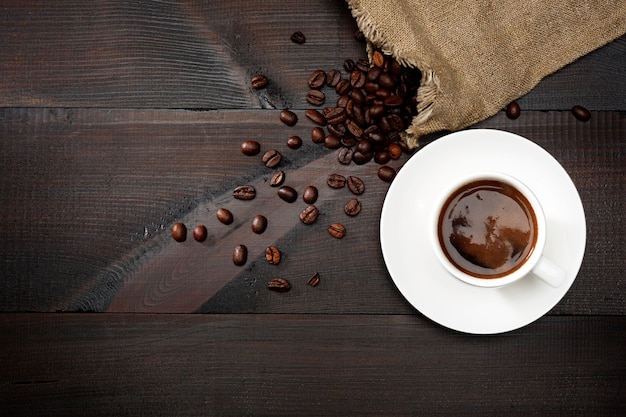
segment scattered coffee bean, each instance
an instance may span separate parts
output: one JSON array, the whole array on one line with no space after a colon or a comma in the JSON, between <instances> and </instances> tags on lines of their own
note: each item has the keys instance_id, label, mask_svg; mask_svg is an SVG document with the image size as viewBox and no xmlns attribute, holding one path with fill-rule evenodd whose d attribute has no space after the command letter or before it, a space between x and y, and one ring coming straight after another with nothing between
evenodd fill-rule
<instances>
[{"instance_id":1,"label":"scattered coffee bean","mask_svg":"<svg viewBox=\"0 0 626 417\"><path fill-rule=\"evenodd\" d=\"M319 214L319 211L316 206L312 205L309 205L301 211L300 216L299 216L302 223L309 225L315 222Z\"/></svg>"},{"instance_id":2,"label":"scattered coffee bean","mask_svg":"<svg viewBox=\"0 0 626 417\"><path fill-rule=\"evenodd\" d=\"M348 165L352 162L353 154L353 150L348 147L343 146L338 153L338 162L344 165Z\"/></svg>"},{"instance_id":3,"label":"scattered coffee bean","mask_svg":"<svg viewBox=\"0 0 626 417\"><path fill-rule=\"evenodd\" d=\"M343 67L346 72L351 73L356 67L355 62L351 59L346 59L345 61L344 59Z\"/></svg>"},{"instance_id":4,"label":"scattered coffee bean","mask_svg":"<svg viewBox=\"0 0 626 417\"><path fill-rule=\"evenodd\" d=\"M336 86L341 79L341 75L340 71L335 69L332 69L327 72L326 77L326 85L333 88L336 87Z\"/></svg>"},{"instance_id":5,"label":"scattered coffee bean","mask_svg":"<svg viewBox=\"0 0 626 417\"><path fill-rule=\"evenodd\" d=\"M262 160L268 168L273 168L277 166L280 162L282 158L282 155L278 151L274 149L270 149L263 155Z\"/></svg>"},{"instance_id":6,"label":"scattered coffee bean","mask_svg":"<svg viewBox=\"0 0 626 417\"><path fill-rule=\"evenodd\" d=\"M328 230L329 234L334 237L338 239L342 239L345 236L346 232L346 227L339 223L333 223L329 226Z\"/></svg>"},{"instance_id":7,"label":"scattered coffee bean","mask_svg":"<svg viewBox=\"0 0 626 417\"><path fill-rule=\"evenodd\" d=\"M178 242L183 242L186 240L187 230L186 226L182 223L176 223L172 226L171 231L172 237Z\"/></svg>"},{"instance_id":8,"label":"scattered coffee bean","mask_svg":"<svg viewBox=\"0 0 626 417\"><path fill-rule=\"evenodd\" d=\"M572 107L571 111L574 116L580 121L585 122L591 119L591 114L589 110L584 107L579 105L576 105Z\"/></svg>"},{"instance_id":9,"label":"scattered coffee bean","mask_svg":"<svg viewBox=\"0 0 626 417\"><path fill-rule=\"evenodd\" d=\"M363 153L359 151L357 151L353 153L353 162L358 165L362 165L368 162L373 158L373 152Z\"/></svg>"},{"instance_id":10,"label":"scattered coffee bean","mask_svg":"<svg viewBox=\"0 0 626 417\"><path fill-rule=\"evenodd\" d=\"M345 186L346 182L346 178L343 176L335 173L328 176L327 180L327 184L332 188L337 189L342 188Z\"/></svg>"},{"instance_id":11,"label":"scattered coffee bean","mask_svg":"<svg viewBox=\"0 0 626 417\"><path fill-rule=\"evenodd\" d=\"M316 202L318 198L318 189L314 186L307 186L304 191L302 197L304 202L308 204L312 204Z\"/></svg>"},{"instance_id":12,"label":"scattered coffee bean","mask_svg":"<svg viewBox=\"0 0 626 417\"><path fill-rule=\"evenodd\" d=\"M359 177L355 176L349 176L346 181L347 184L349 189L352 193L356 195L360 195L364 193L365 187L364 183Z\"/></svg>"},{"instance_id":13,"label":"scattered coffee bean","mask_svg":"<svg viewBox=\"0 0 626 417\"><path fill-rule=\"evenodd\" d=\"M277 195L283 200L289 203L292 203L296 201L298 196L297 191L293 188L289 186L281 186L278 190Z\"/></svg>"},{"instance_id":14,"label":"scattered coffee bean","mask_svg":"<svg viewBox=\"0 0 626 417\"><path fill-rule=\"evenodd\" d=\"M378 177L382 180L386 182L391 182L394 178L396 174L396 171L392 168L388 166L381 166L378 170Z\"/></svg>"},{"instance_id":15,"label":"scattered coffee bean","mask_svg":"<svg viewBox=\"0 0 626 417\"><path fill-rule=\"evenodd\" d=\"M347 215L351 216L355 216L359 214L361 210L361 202L357 199L352 199L348 201L344 207L344 211Z\"/></svg>"},{"instance_id":16,"label":"scattered coffee bean","mask_svg":"<svg viewBox=\"0 0 626 417\"><path fill-rule=\"evenodd\" d=\"M205 241L207 237L207 228L203 225L199 225L194 228L193 232L193 236L196 241L201 242Z\"/></svg>"},{"instance_id":17,"label":"scattered coffee bean","mask_svg":"<svg viewBox=\"0 0 626 417\"><path fill-rule=\"evenodd\" d=\"M251 225L252 231L257 234L261 234L266 230L268 222L266 217L262 215L256 215L253 219Z\"/></svg>"},{"instance_id":18,"label":"scattered coffee bean","mask_svg":"<svg viewBox=\"0 0 626 417\"><path fill-rule=\"evenodd\" d=\"M279 118L285 124L289 126L293 126L297 124L298 119L297 115L293 112L287 109L282 109L284 110L281 110Z\"/></svg>"},{"instance_id":19,"label":"scattered coffee bean","mask_svg":"<svg viewBox=\"0 0 626 417\"><path fill-rule=\"evenodd\" d=\"M325 139L325 134L324 130L320 127L316 127L312 129L311 134L312 141L315 143L323 143Z\"/></svg>"},{"instance_id":20,"label":"scattered coffee bean","mask_svg":"<svg viewBox=\"0 0 626 417\"><path fill-rule=\"evenodd\" d=\"M290 38L293 42L299 44L303 44L306 42L306 38L304 34L300 31L297 31L293 33Z\"/></svg>"},{"instance_id":21,"label":"scattered coffee bean","mask_svg":"<svg viewBox=\"0 0 626 417\"><path fill-rule=\"evenodd\" d=\"M275 278L270 280L267 284L267 288L273 291L280 292L286 292L290 290L291 286L288 280L287 280L283 278Z\"/></svg>"},{"instance_id":22,"label":"scattered coffee bean","mask_svg":"<svg viewBox=\"0 0 626 417\"><path fill-rule=\"evenodd\" d=\"M250 200L254 199L256 195L256 191L254 187L250 185L244 185L236 187L233 193L234 198L241 200Z\"/></svg>"},{"instance_id":23,"label":"scattered coffee bean","mask_svg":"<svg viewBox=\"0 0 626 417\"><path fill-rule=\"evenodd\" d=\"M516 101L512 101L514 102L509 103L506 108L506 114L509 119L516 119L520 116L521 110L521 109L519 105Z\"/></svg>"},{"instance_id":24,"label":"scattered coffee bean","mask_svg":"<svg viewBox=\"0 0 626 417\"><path fill-rule=\"evenodd\" d=\"M364 34L361 30L356 30L354 34L354 38L359 42L366 42L366 38Z\"/></svg>"},{"instance_id":25,"label":"scattered coffee bean","mask_svg":"<svg viewBox=\"0 0 626 417\"><path fill-rule=\"evenodd\" d=\"M320 282L320 276L318 272L316 272L308 279L307 284L313 287L316 287Z\"/></svg>"},{"instance_id":26,"label":"scattered coffee bean","mask_svg":"<svg viewBox=\"0 0 626 417\"><path fill-rule=\"evenodd\" d=\"M302 145L302 139L298 136L293 135L295 136L290 136L287 141L287 146L291 149L297 149L301 147Z\"/></svg>"},{"instance_id":27,"label":"scattered coffee bean","mask_svg":"<svg viewBox=\"0 0 626 417\"><path fill-rule=\"evenodd\" d=\"M277 265L280 263L281 257L281 253L279 249L274 246L270 246L266 248L265 253L265 258L268 263L273 265Z\"/></svg>"},{"instance_id":28,"label":"scattered coffee bean","mask_svg":"<svg viewBox=\"0 0 626 417\"><path fill-rule=\"evenodd\" d=\"M322 87L326 82L326 75L325 71L324 71L320 69L316 70L309 76L308 81L308 86L312 89L316 89L316 90Z\"/></svg>"},{"instance_id":29,"label":"scattered coffee bean","mask_svg":"<svg viewBox=\"0 0 626 417\"><path fill-rule=\"evenodd\" d=\"M318 110L314 109L307 109L305 113L306 117L308 118L314 123L321 126L326 126L327 122L325 118Z\"/></svg>"},{"instance_id":30,"label":"scattered coffee bean","mask_svg":"<svg viewBox=\"0 0 626 417\"><path fill-rule=\"evenodd\" d=\"M259 142L252 140L247 140L243 142L242 142L240 147L241 151L244 155L251 156L257 155L260 151L261 147L259 143Z\"/></svg>"},{"instance_id":31,"label":"scattered coffee bean","mask_svg":"<svg viewBox=\"0 0 626 417\"><path fill-rule=\"evenodd\" d=\"M347 114L345 109L341 107L336 107L334 108L330 108L324 115L326 122L331 125L338 125L345 122L347 118Z\"/></svg>"},{"instance_id":32,"label":"scattered coffee bean","mask_svg":"<svg viewBox=\"0 0 626 417\"><path fill-rule=\"evenodd\" d=\"M262 74L255 74L251 79L251 84L254 89L260 89L266 87L268 83L268 80L266 76Z\"/></svg>"},{"instance_id":33,"label":"scattered coffee bean","mask_svg":"<svg viewBox=\"0 0 626 417\"><path fill-rule=\"evenodd\" d=\"M350 77L350 85L354 88L360 88L364 86L366 79L366 74L361 71L362 70L356 69L351 72Z\"/></svg>"},{"instance_id":34,"label":"scattered coffee bean","mask_svg":"<svg viewBox=\"0 0 626 417\"><path fill-rule=\"evenodd\" d=\"M321 91L320 90L312 89L307 93L306 98L307 102L311 104L316 106L320 106L324 104L325 100L325 94Z\"/></svg>"},{"instance_id":35,"label":"scattered coffee bean","mask_svg":"<svg viewBox=\"0 0 626 417\"><path fill-rule=\"evenodd\" d=\"M270 186L275 187L282 185L285 179L285 173L281 170L277 170L272 176L269 182Z\"/></svg>"},{"instance_id":36,"label":"scattered coffee bean","mask_svg":"<svg viewBox=\"0 0 626 417\"><path fill-rule=\"evenodd\" d=\"M389 151L387 150L380 150L374 154L374 161L378 164L384 165L384 164L388 163L391 159L391 155Z\"/></svg>"},{"instance_id":37,"label":"scattered coffee bean","mask_svg":"<svg viewBox=\"0 0 626 417\"><path fill-rule=\"evenodd\" d=\"M226 225L228 225L232 223L234 219L233 215L229 210L224 208L219 208L216 214L217 219L222 223Z\"/></svg>"},{"instance_id":38,"label":"scattered coffee bean","mask_svg":"<svg viewBox=\"0 0 626 417\"><path fill-rule=\"evenodd\" d=\"M327 135L324 140L324 144L326 148L331 149L337 149L343 146L340 138L336 136L331 134L332 135Z\"/></svg>"},{"instance_id":39,"label":"scattered coffee bean","mask_svg":"<svg viewBox=\"0 0 626 417\"><path fill-rule=\"evenodd\" d=\"M238 266L242 266L246 264L247 261L248 251L247 247L244 245L239 245L234 248L233 253L232 259L234 264Z\"/></svg>"}]
</instances>

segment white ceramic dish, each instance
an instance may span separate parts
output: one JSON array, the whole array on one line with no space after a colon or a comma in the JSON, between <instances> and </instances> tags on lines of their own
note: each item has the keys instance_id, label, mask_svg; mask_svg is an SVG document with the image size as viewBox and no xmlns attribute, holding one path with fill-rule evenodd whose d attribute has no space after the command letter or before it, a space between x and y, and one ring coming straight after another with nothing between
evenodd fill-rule
<instances>
[{"instance_id":1,"label":"white ceramic dish","mask_svg":"<svg viewBox=\"0 0 626 417\"><path fill-rule=\"evenodd\" d=\"M470 129L445 136L427 145L407 161L391 184L382 208L380 234L383 256L392 279L403 296L420 312L435 322L457 331L478 334L491 334L509 331L522 327L538 319L554 307L568 291L577 275L583 260L586 242L586 226L583 206L575 186L564 168L544 149L523 137L504 131L485 129ZM498 171L518 178L531 188L542 204L547 221L547 235L544 254L567 271L566 282L557 288L551 287L532 274L510 285L500 288L481 288L467 284L452 276L439 262L435 255L430 236L431 220L437 207L433 203L444 185L459 177L486 170Z\"/></svg>"}]
</instances>

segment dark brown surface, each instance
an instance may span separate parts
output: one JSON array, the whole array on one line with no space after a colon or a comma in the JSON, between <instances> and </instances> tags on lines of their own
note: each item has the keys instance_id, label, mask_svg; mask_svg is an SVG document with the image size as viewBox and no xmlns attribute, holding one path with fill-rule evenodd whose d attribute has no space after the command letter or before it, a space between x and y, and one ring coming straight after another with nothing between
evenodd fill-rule
<instances>
[{"instance_id":1,"label":"dark brown surface","mask_svg":"<svg viewBox=\"0 0 626 417\"><path fill-rule=\"evenodd\" d=\"M579 190L587 217L587 247L582 267L571 290L547 315L523 329L492 337L462 335L429 322L401 297L384 266L378 236L380 210L389 185L377 178L378 164L341 166L334 152L310 141L311 122L305 117L308 74L317 69L341 69L344 58L365 58L365 46L354 39L355 24L342 1L280 2L171 2L99 1L89 4L69 1L6 1L0 4L0 205L0 415L417 415L615 416L626 413L626 72L625 36L552 74L520 101L521 117L510 121L503 112L473 127L495 128L517 133L544 147L563 165ZM297 202L285 203L268 184L274 171L260 161L269 148L281 151L286 184L299 191ZM365 182L361 214L349 218L342 209L354 195L346 187L335 191L325 184L328 174L357 175ZM310 184L319 188L319 218L310 226L299 221L303 190ZM233 199L233 189L242 184L254 184L258 196L250 202ZM239 268L232 263L232 249L241 243L249 248L248 264ZM293 287L286 294L267 290L267 280L286 277ZM188 241L176 243L169 229L178 220L188 225ZM577 103L593 110L590 122L579 122L568 110ZM279 121L279 111L289 106L300 118L293 128ZM243 140L258 140L262 151L253 157L241 154ZM279 265L268 265L263 253L272 244L283 254ZM252 233L251 220L260 213L269 219L263 234ZM330 238L326 228L336 221L347 227L342 240ZM249 83L255 73L268 75L268 88L255 91ZM198 244L190 234L197 223L207 225L208 239ZM215 215L220 206L233 211L233 224L220 224ZM302 149L289 149L286 140L294 134L304 139ZM296 29L306 34L306 43L299 45L289 39ZM319 286L306 285L313 273L319 272ZM389 165L400 168L407 155Z\"/></svg>"}]
</instances>

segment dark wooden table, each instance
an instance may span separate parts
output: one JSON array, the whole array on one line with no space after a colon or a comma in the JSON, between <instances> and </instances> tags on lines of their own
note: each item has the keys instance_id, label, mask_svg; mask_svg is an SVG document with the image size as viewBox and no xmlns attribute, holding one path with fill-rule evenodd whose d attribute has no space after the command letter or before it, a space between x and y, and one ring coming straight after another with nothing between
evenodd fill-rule
<instances>
[{"instance_id":1,"label":"dark wooden table","mask_svg":"<svg viewBox=\"0 0 626 417\"><path fill-rule=\"evenodd\" d=\"M335 152L309 140L313 125L304 115L307 76L315 69L340 69L344 60L366 57L364 45L353 38L356 27L345 2L326 0L302 2L261 1L54 1L0 1L0 311L0 415L95 415L232 416L277 415L614 416L626 414L626 57L625 36L552 74L520 101L522 115L512 121L502 112L475 126L515 132L544 147L564 166L580 192L587 217L588 239L582 268L571 290L546 316L518 330L490 337L454 332L428 320L403 299L385 268L378 236L381 206L389 185L377 179L378 164L342 166ZM304 202L285 203L267 183L274 170L264 167L259 156L242 156L238 146L247 138L281 151L288 184L300 191L310 184L319 186L320 219L308 227L297 219ZM352 196L347 189L329 190L324 180L334 172L364 179L363 211L356 217L345 216L342 205ZM177 221L208 226L208 240L177 243L170 236L170 226ZM234 187L252 183L257 189L257 199L243 202L232 198ZM289 279L293 287L287 294L268 291L265 283L276 276ZM248 245L248 263L240 268L230 261L234 245ZM275 244L284 254L279 266L265 263L264 248ZM288 106L301 117L292 128L279 122L279 110ZM270 219L266 233L251 233L250 220L258 213ZM338 220L349 230L341 241L328 236L325 227ZM593 111L590 122L577 121L568 110L577 103ZM230 208L236 219L229 227L218 222L215 213L219 207ZM271 80L266 89L252 90L249 78L259 72ZM294 134L304 138L302 149L290 150L285 141ZM304 45L292 43L289 36L298 29L308 37ZM315 271L321 276L318 287L306 285ZM410 156L406 155L389 165L399 168Z\"/></svg>"}]
</instances>

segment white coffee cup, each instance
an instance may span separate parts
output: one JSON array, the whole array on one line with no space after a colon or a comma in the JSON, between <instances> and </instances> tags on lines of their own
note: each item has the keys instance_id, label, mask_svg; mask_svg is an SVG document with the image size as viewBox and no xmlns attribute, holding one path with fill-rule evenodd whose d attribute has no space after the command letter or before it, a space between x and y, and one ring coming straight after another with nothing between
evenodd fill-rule
<instances>
[{"instance_id":1,"label":"white coffee cup","mask_svg":"<svg viewBox=\"0 0 626 417\"><path fill-rule=\"evenodd\" d=\"M432 232L432 246L438 259L448 272L461 281L478 287L495 288L511 284L531 274L539 278L547 284L555 288L564 283L566 275L563 269L545 257L544 252L547 232L545 214L537 198L526 185L511 176L497 172L480 172L454 181L447 186L433 205ZM486 190L471 192L467 189L469 184L480 186L477 184L505 184L504 189L518 190L515 194L524 205L529 207L534 216L527 216L534 226L529 226L534 232L535 238L530 240L524 247L528 254L520 262L510 262L515 265L509 271L503 270L490 276L490 269L483 266L490 263L484 260L473 261L481 257L488 259L496 259L505 246L509 249L513 247L510 242L500 236L505 229L512 236L511 228L500 227L496 220L503 216L504 211L500 211L488 217L484 224L478 225L473 229L467 229L472 222L482 221L484 213L477 208L483 210L488 199L480 196L497 195L495 191ZM442 213L448 206L451 210L455 204L460 206L454 208L458 216L454 219L446 218ZM462 249L452 254L460 244L453 246L453 242L462 242L468 250L480 251L480 255L469 254ZM447 235L441 232L443 226L448 232L451 227L460 232ZM485 230L484 236L474 237L478 229ZM499 248L498 253L490 254L491 248ZM471 235L463 235L467 230L471 230ZM454 203L453 195L457 195L458 201ZM462 264L473 266L466 270ZM496 243L485 244L487 240L493 243L495 238ZM456 193L464 188L465 192ZM479 217L475 212L481 213Z\"/></svg>"}]
</instances>

